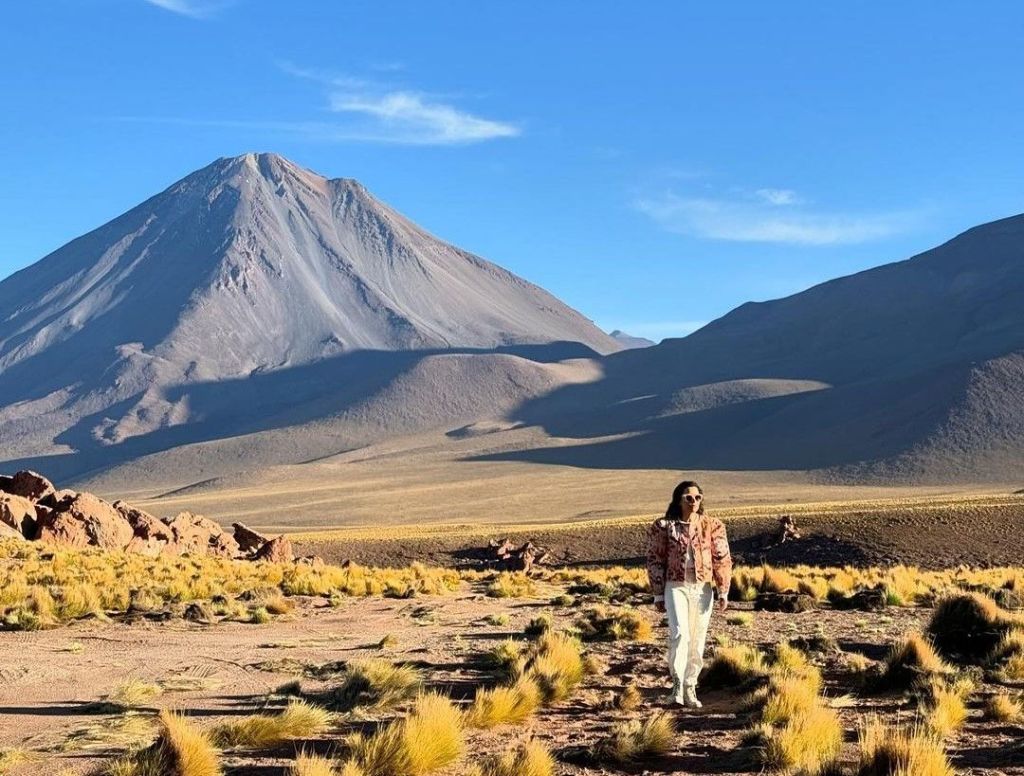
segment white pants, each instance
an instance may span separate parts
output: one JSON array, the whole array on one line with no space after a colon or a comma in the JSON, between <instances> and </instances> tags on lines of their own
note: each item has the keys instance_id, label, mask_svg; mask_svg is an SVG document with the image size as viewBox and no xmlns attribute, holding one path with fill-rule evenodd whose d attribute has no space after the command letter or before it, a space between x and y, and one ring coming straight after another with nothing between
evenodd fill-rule
<instances>
[{"instance_id":1,"label":"white pants","mask_svg":"<svg viewBox=\"0 0 1024 776\"><path fill-rule=\"evenodd\" d=\"M667 657L672 678L677 681L680 688L695 687L704 662L703 658L708 628L713 608L713 588L709 583L685 582L668 582L665 589L665 604L668 622L669 641Z\"/></svg>"}]
</instances>

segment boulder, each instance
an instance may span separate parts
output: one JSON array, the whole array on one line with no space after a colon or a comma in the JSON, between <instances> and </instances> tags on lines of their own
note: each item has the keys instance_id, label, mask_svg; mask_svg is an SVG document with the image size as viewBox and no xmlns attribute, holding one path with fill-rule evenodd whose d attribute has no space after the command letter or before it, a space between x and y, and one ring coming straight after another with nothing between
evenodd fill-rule
<instances>
[{"instance_id":1,"label":"boulder","mask_svg":"<svg viewBox=\"0 0 1024 776\"><path fill-rule=\"evenodd\" d=\"M269 541L269 537L251 529L242 523L237 522L232 525L235 539L241 552L248 552L252 550L257 550Z\"/></svg>"},{"instance_id":2,"label":"boulder","mask_svg":"<svg viewBox=\"0 0 1024 776\"><path fill-rule=\"evenodd\" d=\"M10 528L16 530L25 538L30 538L35 535L37 514L35 505L27 498L4 492L0 494L0 524L4 524Z\"/></svg>"},{"instance_id":3,"label":"boulder","mask_svg":"<svg viewBox=\"0 0 1024 776\"><path fill-rule=\"evenodd\" d=\"M41 505L59 511L65 511L72 501L79 495L76 491L68 489L61 489L48 494L42 498L37 503L37 508Z\"/></svg>"},{"instance_id":4,"label":"boulder","mask_svg":"<svg viewBox=\"0 0 1024 776\"><path fill-rule=\"evenodd\" d=\"M90 545L90 539L84 521L66 512L49 511L38 517L35 538L46 543L70 547L82 548Z\"/></svg>"},{"instance_id":5,"label":"boulder","mask_svg":"<svg viewBox=\"0 0 1024 776\"><path fill-rule=\"evenodd\" d=\"M175 542L182 552L200 555L214 555L233 558L238 552L238 545L230 535L224 533L219 524L203 516L188 512L182 512L166 523L174 534Z\"/></svg>"},{"instance_id":6,"label":"boulder","mask_svg":"<svg viewBox=\"0 0 1024 776\"><path fill-rule=\"evenodd\" d=\"M33 471L23 470L10 477L9 482L2 483L2 489L8 493L26 498L33 502L37 502L54 492L54 485L43 476Z\"/></svg>"},{"instance_id":7,"label":"boulder","mask_svg":"<svg viewBox=\"0 0 1024 776\"><path fill-rule=\"evenodd\" d=\"M56 510L60 514L66 514L83 521L91 545L106 549L125 549L134 536L134 531L126 519L109 503L90 493L80 493L64 508Z\"/></svg>"},{"instance_id":8,"label":"boulder","mask_svg":"<svg viewBox=\"0 0 1024 776\"><path fill-rule=\"evenodd\" d=\"M121 500L114 502L113 506L131 526L134 534L125 549L128 551L152 557L163 555L179 555L181 552L173 531L165 522L142 510L134 507Z\"/></svg>"},{"instance_id":9,"label":"boulder","mask_svg":"<svg viewBox=\"0 0 1024 776\"><path fill-rule=\"evenodd\" d=\"M303 556L296 559L295 564L310 567L311 569L318 570L325 568L326 564L322 557L315 555L311 555L309 556Z\"/></svg>"},{"instance_id":10,"label":"boulder","mask_svg":"<svg viewBox=\"0 0 1024 776\"><path fill-rule=\"evenodd\" d=\"M0 540L11 539L25 541L26 539L21 532L10 526L4 522L0 522Z\"/></svg>"},{"instance_id":11,"label":"boulder","mask_svg":"<svg viewBox=\"0 0 1024 776\"><path fill-rule=\"evenodd\" d=\"M293 552L290 540L286 537L282 535L274 538L268 541L258 550L254 556L254 560L262 560L279 563L292 562L294 558Z\"/></svg>"}]
</instances>

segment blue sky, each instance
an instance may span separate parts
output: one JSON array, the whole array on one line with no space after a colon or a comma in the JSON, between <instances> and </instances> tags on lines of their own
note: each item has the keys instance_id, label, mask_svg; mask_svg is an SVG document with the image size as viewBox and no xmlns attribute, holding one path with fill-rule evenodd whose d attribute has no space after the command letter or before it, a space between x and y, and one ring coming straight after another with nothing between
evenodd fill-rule
<instances>
[{"instance_id":1,"label":"blue sky","mask_svg":"<svg viewBox=\"0 0 1024 776\"><path fill-rule=\"evenodd\" d=\"M5 4L0 25L0 278L23 267L216 158L251 151L275 151L331 177L353 177L430 231L539 283L604 326L650 337L677 336L743 302L780 297L829 278L912 255L978 223L1024 211L1024 4L1017 2L665 2L568 1L552 3L214 0L41 0Z\"/></svg>"}]
</instances>

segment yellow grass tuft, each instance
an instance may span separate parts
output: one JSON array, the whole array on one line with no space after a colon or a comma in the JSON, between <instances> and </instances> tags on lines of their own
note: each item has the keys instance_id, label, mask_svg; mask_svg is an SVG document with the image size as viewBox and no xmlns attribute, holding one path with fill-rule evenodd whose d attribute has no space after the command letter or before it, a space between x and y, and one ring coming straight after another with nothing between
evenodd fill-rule
<instances>
[{"instance_id":1,"label":"yellow grass tuft","mask_svg":"<svg viewBox=\"0 0 1024 776\"><path fill-rule=\"evenodd\" d=\"M764 762L768 767L786 772L798 772L808 774L817 774L836 757L842 747L843 729L837 714L833 709L822 706L814 706L797 714L780 727L767 728L763 754Z\"/></svg>"},{"instance_id":2,"label":"yellow grass tuft","mask_svg":"<svg viewBox=\"0 0 1024 776\"><path fill-rule=\"evenodd\" d=\"M334 766L334 762L329 758L313 754L301 753L297 757L295 762L288 772L289 776L338 776L338 773Z\"/></svg>"},{"instance_id":3,"label":"yellow grass tuft","mask_svg":"<svg viewBox=\"0 0 1024 776\"><path fill-rule=\"evenodd\" d=\"M159 718L161 729L156 741L151 745L114 762L102 770L106 776L222 776L216 750L206 735L184 717L168 711L162 711Z\"/></svg>"},{"instance_id":4,"label":"yellow grass tuft","mask_svg":"<svg viewBox=\"0 0 1024 776\"><path fill-rule=\"evenodd\" d=\"M478 691L471 706L467 709L465 716L467 726L475 728L489 729L503 724L514 724L526 721L541 705L541 693L536 683L531 678L523 677L510 687L500 686L489 689L482 689Z\"/></svg>"},{"instance_id":5,"label":"yellow grass tuft","mask_svg":"<svg viewBox=\"0 0 1024 776\"><path fill-rule=\"evenodd\" d=\"M719 647L700 678L700 684L707 688L734 688L744 685L752 679L766 675L767 671L762 653L755 648L748 645L731 645L727 644Z\"/></svg>"},{"instance_id":6,"label":"yellow grass tuft","mask_svg":"<svg viewBox=\"0 0 1024 776\"><path fill-rule=\"evenodd\" d=\"M486 588L486 595L497 598L515 598L532 597L536 595L536 587L533 581L524 572L499 572Z\"/></svg>"},{"instance_id":7,"label":"yellow grass tuft","mask_svg":"<svg viewBox=\"0 0 1024 776\"><path fill-rule=\"evenodd\" d=\"M600 753L616 762L623 763L664 755L671 750L676 733L672 716L665 712L660 712L644 720L631 720L614 724L607 738L600 743L598 748Z\"/></svg>"},{"instance_id":8,"label":"yellow grass tuft","mask_svg":"<svg viewBox=\"0 0 1024 776\"><path fill-rule=\"evenodd\" d=\"M555 772L555 761L548 749L540 742L535 740L530 740L514 749L507 751L498 757L487 760L480 769L481 776L553 776Z\"/></svg>"},{"instance_id":9,"label":"yellow grass tuft","mask_svg":"<svg viewBox=\"0 0 1024 776\"><path fill-rule=\"evenodd\" d=\"M973 664L981 664L988 658L1007 632L1017 625L1024 625L1024 620L1001 609L992 598L980 593L963 593L942 598L936 606L927 630L936 648L942 655Z\"/></svg>"},{"instance_id":10,"label":"yellow grass tuft","mask_svg":"<svg viewBox=\"0 0 1024 776\"><path fill-rule=\"evenodd\" d=\"M220 746L227 747L264 748L274 746L289 740L316 737L326 730L330 725L333 715L328 710L294 698L279 715L253 715L223 723L215 727L212 733L213 740Z\"/></svg>"},{"instance_id":11,"label":"yellow grass tuft","mask_svg":"<svg viewBox=\"0 0 1024 776\"><path fill-rule=\"evenodd\" d=\"M492 647L484 656L484 661L489 667L495 669L503 678L512 679L519 676L524 669L526 660L525 653L525 645L521 642L509 638Z\"/></svg>"},{"instance_id":12,"label":"yellow grass tuft","mask_svg":"<svg viewBox=\"0 0 1024 776\"><path fill-rule=\"evenodd\" d=\"M146 682L133 677L118 685L110 695L107 701L123 708L136 708L152 701L163 693L163 688L158 684Z\"/></svg>"},{"instance_id":13,"label":"yellow grass tuft","mask_svg":"<svg viewBox=\"0 0 1024 776\"><path fill-rule=\"evenodd\" d=\"M393 664L383 659L373 659L354 663L349 667L343 684L330 694L330 704L342 710L348 710L363 705L381 708L392 706L402 701L415 697L422 687L422 677L416 669L410 666Z\"/></svg>"},{"instance_id":14,"label":"yellow grass tuft","mask_svg":"<svg viewBox=\"0 0 1024 776\"><path fill-rule=\"evenodd\" d=\"M985 704L985 711L986 717L992 720L1002 722L1017 722L1024 718L1024 705L1019 698L1015 698L1004 691L987 697Z\"/></svg>"},{"instance_id":15,"label":"yellow grass tuft","mask_svg":"<svg viewBox=\"0 0 1024 776\"><path fill-rule=\"evenodd\" d=\"M911 731L901 728L888 728L877 719L869 722L860 732L860 761L856 776L956 776L949 763L940 740L921 731Z\"/></svg>"},{"instance_id":16,"label":"yellow grass tuft","mask_svg":"<svg viewBox=\"0 0 1024 776\"><path fill-rule=\"evenodd\" d=\"M582 680L585 674L580 644L577 640L565 635L548 632L538 640L525 670L525 675L533 680L540 690L543 704L549 705L566 699Z\"/></svg>"},{"instance_id":17,"label":"yellow grass tuft","mask_svg":"<svg viewBox=\"0 0 1024 776\"><path fill-rule=\"evenodd\" d=\"M960 728L968 717L966 698L970 691L969 685L955 684L951 686L935 680L926 688L921 706L923 711L925 724L930 731L941 739L946 737Z\"/></svg>"},{"instance_id":18,"label":"yellow grass tuft","mask_svg":"<svg viewBox=\"0 0 1024 776\"><path fill-rule=\"evenodd\" d=\"M625 640L646 642L651 640L653 631L650 621L639 612L623 608L594 607L587 610L577 623L580 633L585 640L595 640L618 641Z\"/></svg>"},{"instance_id":19,"label":"yellow grass tuft","mask_svg":"<svg viewBox=\"0 0 1024 776\"><path fill-rule=\"evenodd\" d=\"M369 738L354 738L352 748L352 763L368 776L420 776L446 766L460 756L464 747L464 741L462 713L448 699L435 693L428 693L418 697L410 716L387 725Z\"/></svg>"},{"instance_id":20,"label":"yellow grass tuft","mask_svg":"<svg viewBox=\"0 0 1024 776\"><path fill-rule=\"evenodd\" d=\"M895 645L886 659L884 671L879 680L879 689L890 690L906 690L919 681L950 674L953 669L941 659L930 642L919 633L910 633Z\"/></svg>"},{"instance_id":21,"label":"yellow grass tuft","mask_svg":"<svg viewBox=\"0 0 1024 776\"><path fill-rule=\"evenodd\" d=\"M634 684L628 684L615 698L615 707L624 711L633 711L639 708L643 702L643 696Z\"/></svg>"}]
</instances>

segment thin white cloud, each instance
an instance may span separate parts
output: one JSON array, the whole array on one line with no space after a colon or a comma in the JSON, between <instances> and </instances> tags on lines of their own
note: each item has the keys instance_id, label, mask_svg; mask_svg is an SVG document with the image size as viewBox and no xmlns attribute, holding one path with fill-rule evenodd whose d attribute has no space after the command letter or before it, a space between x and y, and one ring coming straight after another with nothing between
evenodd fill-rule
<instances>
[{"instance_id":1,"label":"thin white cloud","mask_svg":"<svg viewBox=\"0 0 1024 776\"><path fill-rule=\"evenodd\" d=\"M668 231L706 239L745 242L762 242L807 245L830 245L859 243L885 238L912 228L920 215L911 211L882 213L849 213L829 212L808 207L796 193L787 189L758 189L751 195L709 196L682 196L672 192L636 200L634 206Z\"/></svg>"},{"instance_id":2,"label":"thin white cloud","mask_svg":"<svg viewBox=\"0 0 1024 776\"><path fill-rule=\"evenodd\" d=\"M762 188L754 191L754 196L768 204L780 206L797 204L801 202L795 191L788 189Z\"/></svg>"},{"instance_id":3,"label":"thin white cloud","mask_svg":"<svg viewBox=\"0 0 1024 776\"><path fill-rule=\"evenodd\" d=\"M353 117L354 122L336 127L335 135L382 142L421 145L457 145L518 136L522 130L510 123L481 117L457 107L447 100L415 90L403 89L361 78L298 67L291 63L284 62L279 65L284 72L297 77L315 81L325 87L329 111Z\"/></svg>"},{"instance_id":4,"label":"thin white cloud","mask_svg":"<svg viewBox=\"0 0 1024 776\"><path fill-rule=\"evenodd\" d=\"M149 4L180 15L198 19L208 18L226 5L227 0L144 0Z\"/></svg>"}]
</instances>

